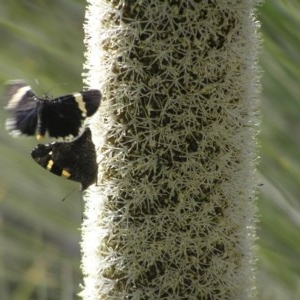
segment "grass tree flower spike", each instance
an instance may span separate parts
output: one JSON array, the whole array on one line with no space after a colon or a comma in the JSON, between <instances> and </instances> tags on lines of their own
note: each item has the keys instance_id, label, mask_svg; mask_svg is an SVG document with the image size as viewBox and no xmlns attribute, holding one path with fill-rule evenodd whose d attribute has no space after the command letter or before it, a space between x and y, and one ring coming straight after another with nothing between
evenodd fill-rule
<instances>
[{"instance_id":1,"label":"grass tree flower spike","mask_svg":"<svg viewBox=\"0 0 300 300\"><path fill-rule=\"evenodd\" d=\"M255 200L257 150L259 75L257 64L259 41L255 7L258 1L136 0L89 0L85 26L87 51L84 78L87 85L99 88L104 96L97 116L93 118L91 126L98 153L99 168L98 186L87 192L85 218L82 229L82 267L84 279L81 295L83 299L150 299L186 299L241 300L254 299L254 258L253 245L255 238L256 215Z\"/></svg>"}]
</instances>

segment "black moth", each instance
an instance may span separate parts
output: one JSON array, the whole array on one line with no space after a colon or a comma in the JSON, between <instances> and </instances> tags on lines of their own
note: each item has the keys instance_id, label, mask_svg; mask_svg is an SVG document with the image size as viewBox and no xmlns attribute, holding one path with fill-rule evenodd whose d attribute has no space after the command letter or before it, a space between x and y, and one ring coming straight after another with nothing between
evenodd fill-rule
<instances>
[{"instance_id":1,"label":"black moth","mask_svg":"<svg viewBox=\"0 0 300 300\"><path fill-rule=\"evenodd\" d=\"M96 152L94 143L93 143L90 129L87 127L82 134L76 139L70 142L55 142L48 144L38 144L31 152L32 158L40 165L49 171L59 176L81 183L81 189L82 191L86 189L92 184L96 182L97 178L98 165L96 161Z\"/></svg>"},{"instance_id":2,"label":"black moth","mask_svg":"<svg viewBox=\"0 0 300 300\"><path fill-rule=\"evenodd\" d=\"M99 90L95 89L87 90L59 97L54 99L50 99L46 96L40 98L32 91L31 87L22 80L15 80L7 82L5 97L8 102L6 109L12 113L11 117L6 120L6 128L12 136L23 135L34 136L37 130L37 139L42 139L47 131L50 137L61 138L65 139L69 137L75 137L79 135L83 126L83 121L88 117L92 116L97 110L100 104L101 94Z\"/></svg>"}]
</instances>

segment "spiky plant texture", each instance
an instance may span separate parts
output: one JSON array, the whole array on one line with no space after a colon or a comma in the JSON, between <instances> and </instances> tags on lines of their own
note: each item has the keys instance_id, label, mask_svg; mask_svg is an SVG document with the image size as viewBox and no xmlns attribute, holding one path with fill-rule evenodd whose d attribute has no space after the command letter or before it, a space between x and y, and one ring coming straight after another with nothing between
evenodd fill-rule
<instances>
[{"instance_id":1,"label":"spiky plant texture","mask_svg":"<svg viewBox=\"0 0 300 300\"><path fill-rule=\"evenodd\" d=\"M258 80L257 57L258 40L257 33L258 24L255 18L255 6L257 1L243 0L228 1L192 0L177 1L169 0L90 0L86 17L86 34L87 56L85 80L87 85L100 88L104 96L98 119L94 117L93 130L96 144L99 149L99 169L98 186L86 196L86 219L83 224L82 265L85 278L81 294L84 299L197 299L201 300L252 299L254 287L254 267L253 244L255 237L255 183Z\"/></svg>"}]
</instances>

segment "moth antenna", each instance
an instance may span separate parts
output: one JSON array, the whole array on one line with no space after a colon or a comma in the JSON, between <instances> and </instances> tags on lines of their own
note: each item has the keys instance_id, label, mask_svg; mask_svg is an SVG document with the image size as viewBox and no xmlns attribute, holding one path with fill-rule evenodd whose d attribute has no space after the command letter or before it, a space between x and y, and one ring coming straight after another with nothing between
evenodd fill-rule
<instances>
[{"instance_id":1,"label":"moth antenna","mask_svg":"<svg viewBox=\"0 0 300 300\"><path fill-rule=\"evenodd\" d=\"M39 83L38 79L35 78L34 81L36 84L41 93L41 94L45 94L44 89L44 88L40 82Z\"/></svg>"},{"instance_id":2,"label":"moth antenna","mask_svg":"<svg viewBox=\"0 0 300 300\"><path fill-rule=\"evenodd\" d=\"M62 202L66 200L76 189L75 187L74 189L73 189L61 200Z\"/></svg>"},{"instance_id":3,"label":"moth antenna","mask_svg":"<svg viewBox=\"0 0 300 300\"><path fill-rule=\"evenodd\" d=\"M81 202L80 200L81 208L81 220L82 222L84 218L83 213L83 192L84 191L80 190L81 196ZM76 190L78 189L75 188L71 190L62 200L63 201L64 201Z\"/></svg>"},{"instance_id":4,"label":"moth antenna","mask_svg":"<svg viewBox=\"0 0 300 300\"><path fill-rule=\"evenodd\" d=\"M46 92L43 86L38 80L39 79L34 79L35 82L39 90L39 91L44 99L49 99L49 95L48 97L50 91L52 88L47 91Z\"/></svg>"},{"instance_id":5,"label":"moth antenna","mask_svg":"<svg viewBox=\"0 0 300 300\"><path fill-rule=\"evenodd\" d=\"M40 91L42 95L46 96L50 94L51 91L55 88L61 86L69 84L65 82L63 83L59 83L52 86L52 87L45 91L44 87L43 86L38 80L38 79L35 78L34 80Z\"/></svg>"},{"instance_id":6,"label":"moth antenna","mask_svg":"<svg viewBox=\"0 0 300 300\"><path fill-rule=\"evenodd\" d=\"M51 91L52 90L57 87L65 85L64 86L68 85L69 84L65 82L63 83L61 83L53 85L46 93L47 94L49 94Z\"/></svg>"}]
</instances>

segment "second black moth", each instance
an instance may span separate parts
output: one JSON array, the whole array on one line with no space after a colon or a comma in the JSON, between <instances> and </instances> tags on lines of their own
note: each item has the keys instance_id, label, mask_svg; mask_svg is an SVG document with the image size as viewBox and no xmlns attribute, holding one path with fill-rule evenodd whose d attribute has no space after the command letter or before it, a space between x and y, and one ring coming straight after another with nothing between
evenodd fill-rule
<instances>
[{"instance_id":1,"label":"second black moth","mask_svg":"<svg viewBox=\"0 0 300 300\"><path fill-rule=\"evenodd\" d=\"M52 99L47 96L41 97L37 96L26 82L22 80L14 80L8 82L6 85L5 97L8 102L6 109L12 114L6 121L6 128L10 134L14 136L21 135L25 135L32 136L37 134L37 139L42 139L47 131L50 137L67 139L75 137L79 135L83 127L83 123L86 118L92 116L97 110L100 104L101 96L100 90L92 89L66 95Z\"/></svg>"},{"instance_id":2,"label":"second black moth","mask_svg":"<svg viewBox=\"0 0 300 300\"><path fill-rule=\"evenodd\" d=\"M39 144L32 150L31 155L34 160L42 167L54 174L81 183L81 189L82 191L86 189L92 184L96 182L97 178L98 165L96 161L96 152L94 143L93 143L90 129L87 127L79 137L70 142L55 142L48 144Z\"/></svg>"}]
</instances>

